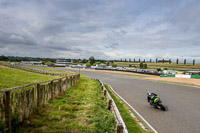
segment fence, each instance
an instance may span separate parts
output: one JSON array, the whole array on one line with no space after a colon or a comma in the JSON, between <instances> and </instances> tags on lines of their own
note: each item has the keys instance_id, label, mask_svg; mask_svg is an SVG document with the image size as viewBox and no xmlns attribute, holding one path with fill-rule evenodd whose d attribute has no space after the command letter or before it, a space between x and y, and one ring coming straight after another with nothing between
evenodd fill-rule
<instances>
[{"instance_id":1,"label":"fence","mask_svg":"<svg viewBox=\"0 0 200 133\"><path fill-rule=\"evenodd\" d=\"M80 75L78 74L79 75L74 75L60 78L52 80L35 83L22 86L21 86L10 88L0 90L0 132L12 132L12 129L16 126L12 124L18 122L19 123L28 118L38 109L42 106L43 106L50 100L54 98L64 91L68 88L72 87L77 83L78 83L80 79Z\"/></svg>"},{"instance_id":2,"label":"fence","mask_svg":"<svg viewBox=\"0 0 200 133\"><path fill-rule=\"evenodd\" d=\"M116 132L119 133L128 133L128 131L124 122L115 103L114 101L107 90L106 89L102 82L100 80L96 80L99 81L102 87L103 95L103 97L104 95L106 99L108 104L107 105L108 110L112 110L112 112L113 112L117 122L116 128Z\"/></svg>"}]
</instances>

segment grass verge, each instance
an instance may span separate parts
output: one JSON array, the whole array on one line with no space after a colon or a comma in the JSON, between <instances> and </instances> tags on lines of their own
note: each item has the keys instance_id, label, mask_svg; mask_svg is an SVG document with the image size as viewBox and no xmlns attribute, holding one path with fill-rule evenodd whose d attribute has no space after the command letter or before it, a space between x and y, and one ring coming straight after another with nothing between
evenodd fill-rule
<instances>
[{"instance_id":1,"label":"grass verge","mask_svg":"<svg viewBox=\"0 0 200 133\"><path fill-rule=\"evenodd\" d=\"M41 69L42 70L53 71L66 72L64 70L60 70L52 68L43 67L39 66L28 66L26 67L32 68Z\"/></svg>"},{"instance_id":2,"label":"grass verge","mask_svg":"<svg viewBox=\"0 0 200 133\"><path fill-rule=\"evenodd\" d=\"M51 80L51 79L60 78L57 76L53 76L41 74L30 72L25 71L11 68L6 67L2 66L0 66L0 89L4 89L6 88L18 86L27 84L34 83L42 81Z\"/></svg>"},{"instance_id":3,"label":"grass verge","mask_svg":"<svg viewBox=\"0 0 200 133\"><path fill-rule=\"evenodd\" d=\"M113 94L110 90L107 84L104 84L106 88L110 94L114 101L123 119L128 130L128 132L133 133L154 133L151 131L144 131L136 121L131 115L128 107Z\"/></svg>"},{"instance_id":4,"label":"grass verge","mask_svg":"<svg viewBox=\"0 0 200 133\"><path fill-rule=\"evenodd\" d=\"M30 120L25 121L23 125L17 130L18 133L23 132L58 132L79 133L103 133L107 132L110 133L114 132L114 128L116 124L114 116L111 112L107 110L106 105L107 104L103 97L100 84L96 81L89 79L85 77L81 77L80 83L74 87L68 89L65 93L53 100L45 107L39 110L39 112L33 116Z\"/></svg>"}]
</instances>

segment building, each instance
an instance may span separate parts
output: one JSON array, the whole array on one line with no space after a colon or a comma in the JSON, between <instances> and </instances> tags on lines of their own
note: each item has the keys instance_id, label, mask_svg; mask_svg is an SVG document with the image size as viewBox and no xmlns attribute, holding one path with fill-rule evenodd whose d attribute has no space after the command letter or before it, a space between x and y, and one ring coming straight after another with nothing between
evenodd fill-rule
<instances>
[{"instance_id":1,"label":"building","mask_svg":"<svg viewBox=\"0 0 200 133\"><path fill-rule=\"evenodd\" d=\"M100 64L96 67L104 69L106 68L106 64L100 63L102 64Z\"/></svg>"},{"instance_id":2,"label":"building","mask_svg":"<svg viewBox=\"0 0 200 133\"><path fill-rule=\"evenodd\" d=\"M29 66L27 65L32 66L41 66L42 64L42 62L40 61L21 61L20 65L21 64L22 65L26 65Z\"/></svg>"},{"instance_id":3,"label":"building","mask_svg":"<svg viewBox=\"0 0 200 133\"><path fill-rule=\"evenodd\" d=\"M55 66L60 67L68 67L72 65L72 63L71 62L67 62L67 60L63 58L59 58L55 60L57 61L56 62Z\"/></svg>"}]
</instances>

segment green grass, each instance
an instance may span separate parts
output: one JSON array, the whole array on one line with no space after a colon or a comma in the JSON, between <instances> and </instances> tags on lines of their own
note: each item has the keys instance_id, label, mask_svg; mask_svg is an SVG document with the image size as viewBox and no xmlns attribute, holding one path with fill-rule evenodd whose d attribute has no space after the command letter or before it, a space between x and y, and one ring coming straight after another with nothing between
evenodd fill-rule
<instances>
[{"instance_id":1,"label":"green grass","mask_svg":"<svg viewBox=\"0 0 200 133\"><path fill-rule=\"evenodd\" d=\"M86 133L103 133L107 132L110 133L114 132L114 128L116 124L114 116L111 112L107 110L106 105L107 105L102 95L101 85L97 81L91 80L82 76L79 84L72 88L70 88L62 95L58 97L45 107L41 109L38 114L34 115L31 119L26 121L21 128L18 129L18 132L53 132Z\"/></svg>"},{"instance_id":2,"label":"green grass","mask_svg":"<svg viewBox=\"0 0 200 133\"><path fill-rule=\"evenodd\" d=\"M115 102L116 106L117 106L120 113L123 119L128 130L128 132L133 133L152 133L152 131L144 131L140 126L131 115L129 110L127 106L118 99L110 90L108 86L109 85L104 84L106 88Z\"/></svg>"},{"instance_id":3,"label":"green grass","mask_svg":"<svg viewBox=\"0 0 200 133\"><path fill-rule=\"evenodd\" d=\"M43 67L39 66L28 66L26 67L32 68L39 69L43 70L52 71L65 72L64 70L60 70L52 68Z\"/></svg>"},{"instance_id":4,"label":"green grass","mask_svg":"<svg viewBox=\"0 0 200 133\"><path fill-rule=\"evenodd\" d=\"M0 89L2 89L18 86L27 84L34 83L42 81L43 81L54 79L59 77L56 76L52 76L46 75L30 72L25 71L11 68L0 66Z\"/></svg>"}]
</instances>

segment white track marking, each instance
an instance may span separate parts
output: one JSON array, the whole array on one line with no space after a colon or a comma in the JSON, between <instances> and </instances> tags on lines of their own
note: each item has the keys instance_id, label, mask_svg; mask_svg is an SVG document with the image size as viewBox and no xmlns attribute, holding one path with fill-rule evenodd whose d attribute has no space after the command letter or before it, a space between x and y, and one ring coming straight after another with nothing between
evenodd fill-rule
<instances>
[{"instance_id":1,"label":"white track marking","mask_svg":"<svg viewBox=\"0 0 200 133\"><path fill-rule=\"evenodd\" d=\"M145 119L134 109L131 105L118 94L112 87L108 84L112 91L125 103L139 116L141 120L145 122L148 126L154 133L158 133Z\"/></svg>"}]
</instances>

